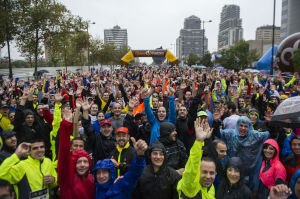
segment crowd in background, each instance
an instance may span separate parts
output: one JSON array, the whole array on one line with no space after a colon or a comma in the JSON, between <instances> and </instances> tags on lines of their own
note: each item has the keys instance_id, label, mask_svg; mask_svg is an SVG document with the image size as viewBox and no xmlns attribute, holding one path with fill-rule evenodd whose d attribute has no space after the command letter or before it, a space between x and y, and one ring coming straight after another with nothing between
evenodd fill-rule
<instances>
[{"instance_id":1,"label":"crowd in background","mask_svg":"<svg viewBox=\"0 0 300 199\"><path fill-rule=\"evenodd\" d=\"M300 129L283 127L270 122L277 106L286 99L300 95L300 83L299 74L295 73L292 77L287 77L279 72L274 76L258 73L248 73L242 70L238 71L185 69L173 67L143 68L103 71L99 70L70 72L61 70L55 77L49 78L45 74L38 80L1 79L0 85L0 198L22 198L102 199L106 198L161 199L189 198L204 199L223 198L227 199L254 198L263 199L300 198Z\"/></svg>"}]
</instances>

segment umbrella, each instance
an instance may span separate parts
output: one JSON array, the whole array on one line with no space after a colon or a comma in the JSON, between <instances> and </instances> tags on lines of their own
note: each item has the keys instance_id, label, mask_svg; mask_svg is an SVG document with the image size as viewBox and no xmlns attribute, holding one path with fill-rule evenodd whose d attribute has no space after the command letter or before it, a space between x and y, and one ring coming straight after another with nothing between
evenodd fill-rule
<instances>
[{"instance_id":1,"label":"umbrella","mask_svg":"<svg viewBox=\"0 0 300 199\"><path fill-rule=\"evenodd\" d=\"M45 73L49 73L49 71L47 70L40 70L36 72L38 73L36 74L40 74L41 75Z\"/></svg>"},{"instance_id":2,"label":"umbrella","mask_svg":"<svg viewBox=\"0 0 300 199\"><path fill-rule=\"evenodd\" d=\"M297 97L292 97L285 100L278 106L272 118L271 122L275 125L279 125L285 127L296 128L300 128L300 96L295 96Z\"/></svg>"}]
</instances>

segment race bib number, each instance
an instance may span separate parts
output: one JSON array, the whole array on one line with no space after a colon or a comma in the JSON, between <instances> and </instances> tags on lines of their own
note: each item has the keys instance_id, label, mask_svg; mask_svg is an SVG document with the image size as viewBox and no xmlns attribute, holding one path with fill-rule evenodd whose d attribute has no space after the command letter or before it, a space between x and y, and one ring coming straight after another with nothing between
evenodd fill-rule
<instances>
[{"instance_id":1,"label":"race bib number","mask_svg":"<svg viewBox=\"0 0 300 199\"><path fill-rule=\"evenodd\" d=\"M33 192L30 193L30 199L48 199L49 197L48 198L48 193L47 188Z\"/></svg>"}]
</instances>

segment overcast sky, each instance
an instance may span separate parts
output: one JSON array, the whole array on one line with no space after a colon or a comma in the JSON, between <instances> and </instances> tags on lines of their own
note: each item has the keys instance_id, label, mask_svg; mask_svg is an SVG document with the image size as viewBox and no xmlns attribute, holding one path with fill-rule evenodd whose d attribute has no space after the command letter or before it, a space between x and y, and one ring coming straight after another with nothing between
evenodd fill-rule
<instances>
[{"instance_id":1,"label":"overcast sky","mask_svg":"<svg viewBox=\"0 0 300 199\"><path fill-rule=\"evenodd\" d=\"M220 15L222 8L225 4L235 4L240 6L240 11L245 40L255 39L255 31L257 27L264 25L271 25L273 22L273 0L183 0L95 0L58 0L62 3L75 15L79 15L85 19L97 23L90 26L89 31L93 37L104 39L104 29L109 29L116 25L126 29L128 33L128 45L133 49L154 49L161 46L175 52L176 39L179 35L179 31L183 26L184 18L194 15L198 16L202 20L212 20L212 23L205 23L206 36L208 37L208 47L211 52L217 50L217 39L220 20ZM281 0L277 0L276 13L276 26L280 26L281 22ZM12 56L16 56L16 51L14 48ZM3 49L2 56L4 55Z\"/></svg>"}]
</instances>

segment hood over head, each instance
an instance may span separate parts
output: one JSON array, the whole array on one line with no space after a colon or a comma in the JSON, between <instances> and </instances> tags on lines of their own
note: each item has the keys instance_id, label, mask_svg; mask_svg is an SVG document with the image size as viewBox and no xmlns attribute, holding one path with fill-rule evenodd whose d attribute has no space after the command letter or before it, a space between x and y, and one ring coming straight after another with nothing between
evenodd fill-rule
<instances>
[{"instance_id":1,"label":"hood over head","mask_svg":"<svg viewBox=\"0 0 300 199\"><path fill-rule=\"evenodd\" d=\"M88 159L89 163L89 169L87 173L86 172L86 176L92 168L92 163L91 159L89 155L85 150L78 149L73 152L71 157L72 163L73 164L75 169L76 169L76 165L77 161L80 157L86 157Z\"/></svg>"},{"instance_id":2,"label":"hood over head","mask_svg":"<svg viewBox=\"0 0 300 199\"><path fill-rule=\"evenodd\" d=\"M279 151L279 146L277 142L273 139L269 139L265 141L263 145L264 147L267 143L268 144L275 148L276 152L274 157L273 157L271 161L270 159L270 162L271 166L274 161L279 161L279 153L280 149ZM263 154L263 149L262 152ZM263 156L264 158L264 155Z\"/></svg>"},{"instance_id":3,"label":"hood over head","mask_svg":"<svg viewBox=\"0 0 300 199\"><path fill-rule=\"evenodd\" d=\"M166 137L170 135L172 131L173 132L175 129L176 131L176 127L173 123L169 122L162 122L160 125L159 129L160 133L160 138Z\"/></svg>"},{"instance_id":4,"label":"hood over head","mask_svg":"<svg viewBox=\"0 0 300 199\"><path fill-rule=\"evenodd\" d=\"M237 121L236 125L236 129L235 130L236 136L239 136L239 128L241 123L247 123L248 125L248 132L246 136L246 137L251 133L252 129L252 124L251 120L247 117L245 116L241 116Z\"/></svg>"},{"instance_id":5,"label":"hood over head","mask_svg":"<svg viewBox=\"0 0 300 199\"><path fill-rule=\"evenodd\" d=\"M241 177L244 171L243 162L241 158L237 157L233 157L229 159L226 166L226 171L229 168L234 168L239 170Z\"/></svg>"},{"instance_id":6,"label":"hood over head","mask_svg":"<svg viewBox=\"0 0 300 199\"><path fill-rule=\"evenodd\" d=\"M93 175L94 174L96 190L96 195L98 199L98 195L104 195L110 187L114 182L116 178L116 171L115 167L113 163L110 159L105 159L103 160L99 160L95 165L92 171ZM97 181L97 170L99 170L100 169L106 169L108 170L110 175L110 179L105 183L103 184L99 184Z\"/></svg>"},{"instance_id":7,"label":"hood over head","mask_svg":"<svg viewBox=\"0 0 300 199\"><path fill-rule=\"evenodd\" d=\"M299 177L300 179L300 170L299 168L293 176L291 180L291 184L292 196L291 198L296 198L295 189L295 185L298 179Z\"/></svg>"},{"instance_id":8,"label":"hood over head","mask_svg":"<svg viewBox=\"0 0 300 199\"><path fill-rule=\"evenodd\" d=\"M146 160L147 164L152 164L151 159L151 153L154 151L162 151L164 155L165 159L164 157L164 161L163 165L165 165L166 161L166 150L164 146L161 142L157 140L158 141L153 142L150 146L147 152L147 156Z\"/></svg>"}]
</instances>

